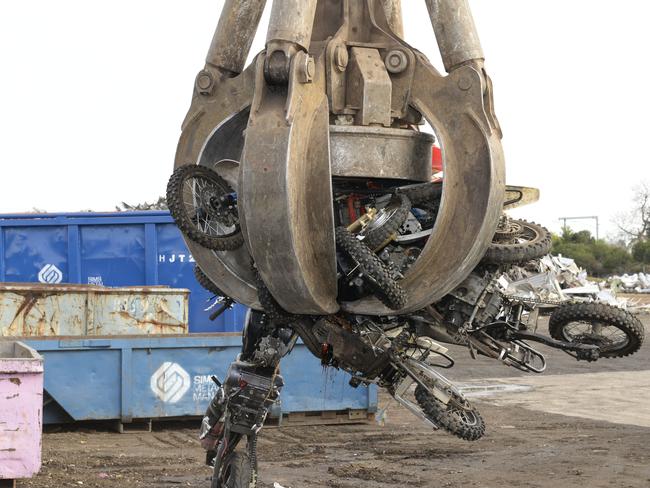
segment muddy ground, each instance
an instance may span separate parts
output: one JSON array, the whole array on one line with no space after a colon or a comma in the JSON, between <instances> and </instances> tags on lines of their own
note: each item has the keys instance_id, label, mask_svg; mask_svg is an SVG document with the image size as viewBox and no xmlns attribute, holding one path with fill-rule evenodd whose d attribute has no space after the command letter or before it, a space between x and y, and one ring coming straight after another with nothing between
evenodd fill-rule
<instances>
[{"instance_id":1,"label":"muddy ground","mask_svg":"<svg viewBox=\"0 0 650 488\"><path fill-rule=\"evenodd\" d=\"M522 487L539 488L584 486L591 488L610 487L631 488L650 486L650 356L647 345L639 354L625 360L602 360L595 364L577 363L565 354L547 350L550 366L546 377L524 377L515 371L488 360L472 361L463 349L452 349L457 365L450 377L463 384L482 385L519 385L524 392L474 398L488 424L487 435L478 442L468 443L440 432L431 432L402 409L394 405L389 408L384 426L374 424L364 425L268 428L261 436L259 447L261 488L272 488L275 481L286 488L320 487L341 488L395 487ZM19 483L18 487L170 487L179 486L208 487L210 471L202 463L203 454L196 439L196 422L177 424L154 424L154 433L118 434L99 426L54 431L44 435L43 470L37 478ZM650 319L646 315L644 321L648 329ZM382 397L381 407L388 402Z\"/></svg>"}]
</instances>

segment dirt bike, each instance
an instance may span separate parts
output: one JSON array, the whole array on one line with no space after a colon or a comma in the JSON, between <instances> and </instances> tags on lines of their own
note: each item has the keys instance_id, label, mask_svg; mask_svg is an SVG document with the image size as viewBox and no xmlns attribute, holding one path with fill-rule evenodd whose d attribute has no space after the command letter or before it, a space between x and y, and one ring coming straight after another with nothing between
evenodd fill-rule
<instances>
[{"instance_id":1,"label":"dirt bike","mask_svg":"<svg viewBox=\"0 0 650 488\"><path fill-rule=\"evenodd\" d=\"M257 435L263 426L272 405L278 400L284 381L279 372L280 359L290 352L298 339L297 333L287 328L273 326L264 314L252 311L247 315L243 337L242 352L231 365L223 382L213 376L218 389L208 408L201 427L200 440L207 452L206 463L213 467L212 488L230 488L256 485L257 478L257 460L256 453ZM247 444L241 449L242 440Z\"/></svg>"},{"instance_id":2,"label":"dirt bike","mask_svg":"<svg viewBox=\"0 0 650 488\"><path fill-rule=\"evenodd\" d=\"M400 323L378 323L368 320L347 321L343 316L321 318L314 322L304 319L293 321L290 328L276 327L271 331L265 315L252 311L247 319L241 356L231 366L223 383L214 378L219 388L209 407L203 422L200 438L208 453L205 461L214 468L212 488L228 488L255 485L257 477L256 439L271 406L279 397L283 384L278 368L280 359L290 352L299 334L311 352L320 357L322 365L342 369L351 374L350 385L355 386L375 384L384 388L401 404L432 428L445 430L467 441L477 440L484 435L485 425L481 415L452 383L435 369L452 367L455 362L446 354L447 350L429 338L417 336L415 327L407 321ZM246 447L239 448L243 441Z\"/></svg>"},{"instance_id":3,"label":"dirt bike","mask_svg":"<svg viewBox=\"0 0 650 488\"><path fill-rule=\"evenodd\" d=\"M458 287L441 300L418 311L404 315L371 317L341 311L331 316L293 316L282 309L257 273L258 298L265 312L251 312L245 328L242 354L232 366L206 414L201 436L208 451L208 463L214 467L212 488L255 486L257 471L255 450L257 434L284 384L278 370L281 358L290 352L298 336L323 365L350 372L352 387L374 384L386 389L391 396L430 427L444 430L466 440L477 440L485 434L485 424L479 412L439 370L453 368L454 362L441 342L464 344L473 356L484 355L526 372L542 373L546 368L546 357L529 344L535 342L563 350L579 360L594 361L601 357L620 357L638 351L644 339L643 326L631 314L599 304L569 304L558 306L551 316L549 337L536 332L539 307L552 305L508 295L499 286L498 277L512 265L545 256L550 247L550 234L543 227L503 216L481 264ZM337 196L339 218L336 233L339 291L342 300L374 295L392 310L402 309L409 300L399 284L432 233L442 190L438 183L394 188L379 187ZM213 200L215 212L230 201L229 189L224 187L220 198ZM198 269L197 278L214 292L221 291ZM245 438L246 449L237 449Z\"/></svg>"},{"instance_id":4,"label":"dirt bike","mask_svg":"<svg viewBox=\"0 0 650 488\"><path fill-rule=\"evenodd\" d=\"M530 341L564 351L579 360L595 361L601 358L619 358L633 354L641 348L645 337L645 330L639 319L629 312L613 306L596 302L575 302L563 303L524 298L510 295L499 289L498 281L489 273L482 276L476 272L441 302L423 310L420 318L428 329L427 334L440 341L468 346L473 356L480 355L491 357L525 372L542 373L546 368L546 360L543 354L531 346ZM538 332L540 309L550 313L549 326L549 337Z\"/></svg>"},{"instance_id":5,"label":"dirt bike","mask_svg":"<svg viewBox=\"0 0 650 488\"><path fill-rule=\"evenodd\" d=\"M468 278L446 297L412 316L435 331L430 333L433 339L468 345L473 355L483 354L525 371L542 372L546 369L546 361L543 355L528 344L534 342L565 351L580 360L594 361L601 357L622 357L638 351L644 340L644 328L635 316L621 309L600 303L563 303L510 296L499 289L498 278L512 266L536 260L549 253L551 246L551 233L540 225L510 218L504 213L481 263ZM371 292L391 308L402 308L405 298L400 294L399 279L408 271L409 263L416 258L434 227L436 210L440 204L442 186L439 182L399 187L381 209L370 208L365 215L345 229L337 228L337 242L343 255L340 263L342 270L341 290L352 294L353 298ZM504 210L536 200L537 196L533 190L522 187L508 187ZM549 327L550 337L537 333L537 320L541 309L552 310Z\"/></svg>"},{"instance_id":6,"label":"dirt bike","mask_svg":"<svg viewBox=\"0 0 650 488\"><path fill-rule=\"evenodd\" d=\"M408 320L387 321L383 322L368 318L336 316L319 319L315 324L301 323L296 329L311 352L320 357L322 365L342 369L352 374L350 384L354 386L375 384L387 390L393 398L434 429L442 429L465 440L471 441L480 439L485 433L485 424L480 414L451 382L440 373L438 369L450 369L455 363L447 353L447 349L435 342L431 338L418 335L415 325Z\"/></svg>"}]
</instances>

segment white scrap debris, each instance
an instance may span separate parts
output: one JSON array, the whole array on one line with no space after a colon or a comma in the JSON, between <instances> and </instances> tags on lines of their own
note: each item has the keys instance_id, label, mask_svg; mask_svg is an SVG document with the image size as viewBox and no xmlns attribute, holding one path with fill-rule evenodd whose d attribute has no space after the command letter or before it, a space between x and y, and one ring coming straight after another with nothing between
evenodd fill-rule
<instances>
[{"instance_id":1,"label":"white scrap debris","mask_svg":"<svg viewBox=\"0 0 650 488\"><path fill-rule=\"evenodd\" d=\"M284 487L278 483L276 482L274 482L274 488L286 488Z\"/></svg>"},{"instance_id":2,"label":"white scrap debris","mask_svg":"<svg viewBox=\"0 0 650 488\"><path fill-rule=\"evenodd\" d=\"M598 301L609 305L616 306L620 306L623 308L630 308L630 301L625 298L617 297L614 292L610 289L603 289L598 293L597 298Z\"/></svg>"},{"instance_id":3,"label":"white scrap debris","mask_svg":"<svg viewBox=\"0 0 650 488\"><path fill-rule=\"evenodd\" d=\"M573 296L577 295L590 296L598 295L600 292L600 288L597 283L594 283L578 287L570 288L563 290L565 294Z\"/></svg>"},{"instance_id":4,"label":"white scrap debris","mask_svg":"<svg viewBox=\"0 0 650 488\"><path fill-rule=\"evenodd\" d=\"M504 287L506 294L513 296L525 298L541 300L562 301L566 300L555 273L548 271L547 272L533 275L527 278L512 282L507 282L507 278L498 282ZM505 281L507 286L503 286Z\"/></svg>"},{"instance_id":5,"label":"white scrap debris","mask_svg":"<svg viewBox=\"0 0 650 488\"><path fill-rule=\"evenodd\" d=\"M611 276L607 281L612 288L625 292L634 293L650 293L650 274L644 273L637 273L631 275L625 274L621 276Z\"/></svg>"},{"instance_id":6,"label":"white scrap debris","mask_svg":"<svg viewBox=\"0 0 650 488\"><path fill-rule=\"evenodd\" d=\"M571 288L575 287L586 286L590 284L587 277L587 272L578 266L573 259L563 257L562 255L557 256L547 255L540 260L540 271L550 271L556 273L558 282L565 288Z\"/></svg>"},{"instance_id":7,"label":"white scrap debris","mask_svg":"<svg viewBox=\"0 0 650 488\"><path fill-rule=\"evenodd\" d=\"M529 263L524 267L513 267L507 274L502 276L498 281L503 291L511 296L540 300L557 301L577 300L598 301L614 306L628 309L635 312L650 311L650 305L639 306L637 301L616 296L616 290L640 293L650 293L650 275L642 273L612 277L605 283L600 284L588 280L586 271L580 268L573 259L557 256L547 255L539 260Z\"/></svg>"}]
</instances>

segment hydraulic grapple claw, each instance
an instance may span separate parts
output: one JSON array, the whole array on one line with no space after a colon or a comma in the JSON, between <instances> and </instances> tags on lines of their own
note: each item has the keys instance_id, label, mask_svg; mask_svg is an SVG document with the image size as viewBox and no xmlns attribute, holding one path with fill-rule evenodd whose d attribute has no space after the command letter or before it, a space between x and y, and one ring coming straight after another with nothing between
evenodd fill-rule
<instances>
[{"instance_id":1,"label":"hydraulic grapple claw","mask_svg":"<svg viewBox=\"0 0 650 488\"><path fill-rule=\"evenodd\" d=\"M187 237L187 243L200 267L221 290L238 302L262 310L256 291L255 278L258 273L279 305L293 315L329 315L341 309L352 313L381 316L413 312L442 298L461 282L480 261L496 228L504 197L504 163L500 140L501 132L493 108L491 83L483 65L483 54L467 0L426 0L448 76L438 73L422 54L404 42L400 0L273 0L265 49L246 70L244 64L266 2L262 0L239 1L227 0L204 67L196 78L194 96L177 150L176 166L197 164L212 169L236 191L238 221L245 245L209 248ZM395 276L408 298L398 311L385 306L373 286L359 285L359 293L342 294L337 278L338 261L334 229L342 223L339 206L362 214L373 200L402 186L430 181L433 137L417 128L426 121L432 127L443 154L444 180L441 203L437 201L436 223L416 258ZM220 218L202 200L195 185L188 219ZM356 211L354 201L361 193L364 199Z\"/></svg>"}]
</instances>

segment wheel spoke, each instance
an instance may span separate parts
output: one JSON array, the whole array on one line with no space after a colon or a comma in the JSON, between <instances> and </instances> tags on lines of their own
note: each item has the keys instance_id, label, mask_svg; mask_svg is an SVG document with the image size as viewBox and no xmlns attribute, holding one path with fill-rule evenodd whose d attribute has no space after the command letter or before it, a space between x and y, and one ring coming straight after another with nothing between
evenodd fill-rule
<instances>
[{"instance_id":1,"label":"wheel spoke","mask_svg":"<svg viewBox=\"0 0 650 488\"><path fill-rule=\"evenodd\" d=\"M563 334L566 340L572 342L579 342L597 345L604 349L610 349L619 347L628 343L629 339L626 333L618 327L606 324L583 321L577 322L569 322L563 329Z\"/></svg>"}]
</instances>

